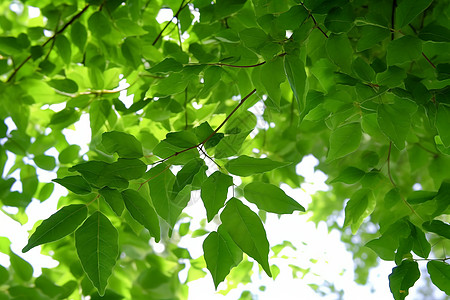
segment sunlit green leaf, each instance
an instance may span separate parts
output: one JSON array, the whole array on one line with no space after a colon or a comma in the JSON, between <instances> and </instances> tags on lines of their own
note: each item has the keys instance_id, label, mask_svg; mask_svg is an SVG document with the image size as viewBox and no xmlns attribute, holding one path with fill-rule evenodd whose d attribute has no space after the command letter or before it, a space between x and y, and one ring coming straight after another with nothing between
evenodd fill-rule
<instances>
[{"instance_id":1,"label":"sunlit green leaf","mask_svg":"<svg viewBox=\"0 0 450 300\"><path fill-rule=\"evenodd\" d=\"M141 143L133 136L129 134L122 132L116 131L106 132L106 133L102 134L102 143L108 152L112 153L117 152L120 157L127 158L138 158L143 156Z\"/></svg>"},{"instance_id":2,"label":"sunlit green leaf","mask_svg":"<svg viewBox=\"0 0 450 300\"><path fill-rule=\"evenodd\" d=\"M244 155L237 158L231 160L227 162L225 166L227 170L231 173L235 175L242 176L249 176L255 174L267 172L277 168L280 168L289 165L290 163L274 161L268 158L255 158Z\"/></svg>"},{"instance_id":3,"label":"sunlit green leaf","mask_svg":"<svg viewBox=\"0 0 450 300\"><path fill-rule=\"evenodd\" d=\"M231 176L224 174L220 171L216 171L207 178L203 183L201 187L201 197L206 209L208 222L210 222L220 209L224 206L228 191L228 188L233 184L233 180Z\"/></svg>"},{"instance_id":4,"label":"sunlit green leaf","mask_svg":"<svg viewBox=\"0 0 450 300\"><path fill-rule=\"evenodd\" d=\"M391 292L393 295L395 300L404 300L409 293L409 288L413 286L415 282L419 279L420 273L417 262L412 261L408 260L404 260L400 265L392 269L392 272L389 276L389 284Z\"/></svg>"},{"instance_id":5,"label":"sunlit green leaf","mask_svg":"<svg viewBox=\"0 0 450 300\"><path fill-rule=\"evenodd\" d=\"M450 295L450 288L448 284L450 280L450 265L444 262L438 261L429 261L427 264L427 270L434 285L444 292L448 295Z\"/></svg>"},{"instance_id":6,"label":"sunlit green leaf","mask_svg":"<svg viewBox=\"0 0 450 300\"><path fill-rule=\"evenodd\" d=\"M119 254L118 241L118 233L116 229L111 223L109 219L98 211L93 214L79 227L75 233L75 244L79 258L84 270L94 286L97 288L98 292L101 296L105 294L105 290L108 283L108 279L112 273L115 264Z\"/></svg>"},{"instance_id":7,"label":"sunlit green leaf","mask_svg":"<svg viewBox=\"0 0 450 300\"><path fill-rule=\"evenodd\" d=\"M57 183L58 183L73 192L77 194L89 194L91 191L91 187L87 181L81 176L77 175L73 176L69 176L59 179L60 178L54 179L52 180Z\"/></svg>"}]
</instances>

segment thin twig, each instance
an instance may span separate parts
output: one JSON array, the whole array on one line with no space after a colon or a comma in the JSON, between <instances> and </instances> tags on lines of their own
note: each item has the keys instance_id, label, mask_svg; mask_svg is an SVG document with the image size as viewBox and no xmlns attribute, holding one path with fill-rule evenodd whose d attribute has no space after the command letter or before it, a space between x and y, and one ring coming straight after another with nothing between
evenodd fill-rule
<instances>
[{"instance_id":1,"label":"thin twig","mask_svg":"<svg viewBox=\"0 0 450 300\"><path fill-rule=\"evenodd\" d=\"M323 35L328 39L329 37L322 29L318 24L315 18L310 10L305 6L303 2L300 2L301 5L308 11L309 15L314 23L315 26L314 27L320 30Z\"/></svg>"},{"instance_id":2,"label":"thin twig","mask_svg":"<svg viewBox=\"0 0 450 300\"><path fill-rule=\"evenodd\" d=\"M96 200L102 195L98 194L97 193L96 197L86 204L86 206L88 206Z\"/></svg>"},{"instance_id":3,"label":"thin twig","mask_svg":"<svg viewBox=\"0 0 450 300\"><path fill-rule=\"evenodd\" d=\"M426 59L431 66L436 69L436 67L431 61L425 54L426 53L422 52L422 56Z\"/></svg>"},{"instance_id":4,"label":"thin twig","mask_svg":"<svg viewBox=\"0 0 450 300\"><path fill-rule=\"evenodd\" d=\"M248 98L256 92L256 89L254 89L241 100L240 102L233 110L224 120L210 135L201 142L196 145L187 148L173 154L161 160L154 163L154 164L158 164L166 161L173 157L177 156L183 153L188 151L199 147L203 145L213 137L225 124L231 117Z\"/></svg>"},{"instance_id":5,"label":"thin twig","mask_svg":"<svg viewBox=\"0 0 450 300\"><path fill-rule=\"evenodd\" d=\"M185 0L183 0L179 8L175 14L171 19L170 21L166 23L166 24L155 39L152 44L154 46L161 37L164 32L167 28L172 22L175 18L178 18L178 16L183 9L192 1L190 0L185 4L184 3Z\"/></svg>"},{"instance_id":6,"label":"thin twig","mask_svg":"<svg viewBox=\"0 0 450 300\"><path fill-rule=\"evenodd\" d=\"M392 142L390 142L388 152L387 160L388 176L391 183L394 188L398 188L395 182L392 177L391 172L390 161L392 145ZM406 206L420 219L423 220L412 207L403 196L401 193L399 193L400 197Z\"/></svg>"},{"instance_id":7,"label":"thin twig","mask_svg":"<svg viewBox=\"0 0 450 300\"><path fill-rule=\"evenodd\" d=\"M45 41L41 46L41 47L45 47L48 43L54 40L57 36L58 35L64 32L68 26L69 26L76 20L84 13L86 12L90 5L88 4L77 14L70 19L61 29L54 33L54 35ZM22 68L24 64L30 60L32 56L31 57L31 53L17 68L15 68L13 72L9 77L6 82L10 82L16 75L21 68Z\"/></svg>"},{"instance_id":8,"label":"thin twig","mask_svg":"<svg viewBox=\"0 0 450 300\"><path fill-rule=\"evenodd\" d=\"M222 167L211 157L203 150L203 146L201 146L198 148L200 152L205 155L205 157L209 158L219 169L222 169Z\"/></svg>"},{"instance_id":9,"label":"thin twig","mask_svg":"<svg viewBox=\"0 0 450 300\"><path fill-rule=\"evenodd\" d=\"M395 29L395 12L397 5L397 1L395 0L393 0L392 4L391 21L391 25L392 29ZM394 40L395 36L395 32L393 30L391 33L391 40Z\"/></svg>"},{"instance_id":10,"label":"thin twig","mask_svg":"<svg viewBox=\"0 0 450 300\"><path fill-rule=\"evenodd\" d=\"M140 189L143 185L147 183L153 179L157 177L168 169L169 169L171 165L169 164L168 166L161 171L145 181L138 186L140 187L136 190L140 190Z\"/></svg>"},{"instance_id":11,"label":"thin twig","mask_svg":"<svg viewBox=\"0 0 450 300\"><path fill-rule=\"evenodd\" d=\"M447 257L443 258L434 258L436 259L430 258L424 258L412 259L415 261L441 261L446 262L444 261L450 260L450 257Z\"/></svg>"}]
</instances>

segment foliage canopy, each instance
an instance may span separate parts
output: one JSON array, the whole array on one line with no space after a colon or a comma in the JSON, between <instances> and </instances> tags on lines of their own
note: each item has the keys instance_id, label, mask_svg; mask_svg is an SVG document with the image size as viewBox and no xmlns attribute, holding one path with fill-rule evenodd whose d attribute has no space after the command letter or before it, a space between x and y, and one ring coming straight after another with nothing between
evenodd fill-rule
<instances>
[{"instance_id":1,"label":"foliage canopy","mask_svg":"<svg viewBox=\"0 0 450 300\"><path fill-rule=\"evenodd\" d=\"M450 269L445 249L450 249L449 202L450 198L450 2L446 0L354 0L282 0L56 0L0 1L0 95L0 169L2 173L0 195L2 211L21 224L28 222L25 209L34 198L44 202L52 195L55 183L66 188L70 194L59 199L57 212L34 228L23 253L37 246L61 263L34 279L31 265L9 249L9 240L2 237L0 251L10 256L11 267L0 267L0 299L64 299L92 295L92 299L186 299L187 288L177 276L189 261L191 280L207 274L202 270L208 268L216 287L236 268L247 274L254 260L269 277L279 274L269 260L274 251L267 239L264 225L265 213L286 214L309 212L313 222L326 221L329 227L339 228L355 258L359 284L367 281L367 269L376 264L376 257L396 263L388 279L394 299L403 299L420 276L419 261L424 260L433 285L449 295ZM306 208L279 188L282 182L299 189L302 181L295 167L307 154L313 154L320 162L317 168L329 176L330 189L313 195L313 200ZM206 210L204 223L217 224L215 231L191 232L184 210L191 198L200 196ZM87 153L67 141L63 131L85 116L89 118L91 140ZM177 247L176 239L187 234L204 235L203 257L193 259L187 249ZM156 18L161 11L172 11L173 19L160 24ZM38 180L44 170L55 173L52 183ZM159 255L150 247L156 243L164 243L166 251ZM356 244L350 242L351 235L358 235L363 242ZM134 95L130 104L119 94ZM6 207L17 207L17 213L7 213ZM346 215L343 223L338 221L342 212ZM367 228L377 226L375 235ZM128 86L119 85L125 79Z\"/></svg>"}]
</instances>

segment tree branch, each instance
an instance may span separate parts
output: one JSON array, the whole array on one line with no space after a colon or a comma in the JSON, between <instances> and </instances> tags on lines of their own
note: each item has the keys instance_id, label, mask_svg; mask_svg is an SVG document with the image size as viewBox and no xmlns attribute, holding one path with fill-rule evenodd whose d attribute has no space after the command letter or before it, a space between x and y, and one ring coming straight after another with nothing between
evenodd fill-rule
<instances>
[{"instance_id":1,"label":"tree branch","mask_svg":"<svg viewBox=\"0 0 450 300\"><path fill-rule=\"evenodd\" d=\"M189 0L185 5L184 2L186 0L182 0L181 4L179 8L175 14L171 19L163 28L159 33L155 39L152 44L154 46L161 37L164 32L167 28L172 22L175 18L177 18L179 14L191 1L192 0Z\"/></svg>"},{"instance_id":2,"label":"tree branch","mask_svg":"<svg viewBox=\"0 0 450 300\"><path fill-rule=\"evenodd\" d=\"M41 46L41 47L45 47L48 43L54 40L57 36L58 35L64 32L68 26L69 26L83 14L86 12L90 5L88 3L81 11L70 19L61 29L54 33L54 35L45 41ZM13 72L9 77L6 82L10 82L16 75L18 72L23 66L27 62L32 58L31 54L16 68L15 68Z\"/></svg>"}]
</instances>

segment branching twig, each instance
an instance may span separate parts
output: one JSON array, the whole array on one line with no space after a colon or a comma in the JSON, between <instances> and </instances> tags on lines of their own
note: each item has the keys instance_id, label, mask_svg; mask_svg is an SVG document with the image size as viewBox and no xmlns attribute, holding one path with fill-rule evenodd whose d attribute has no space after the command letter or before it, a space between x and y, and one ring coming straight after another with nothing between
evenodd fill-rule
<instances>
[{"instance_id":1,"label":"branching twig","mask_svg":"<svg viewBox=\"0 0 450 300\"><path fill-rule=\"evenodd\" d=\"M183 9L189 4L191 0L190 0L186 3L183 2L186 0L182 0L181 4L179 8L175 14L171 19L163 28L159 33L155 39L152 44L154 46L161 37L164 32L167 28L172 22L175 18L178 18L178 16Z\"/></svg>"},{"instance_id":2,"label":"branching twig","mask_svg":"<svg viewBox=\"0 0 450 300\"><path fill-rule=\"evenodd\" d=\"M450 260L450 257L447 257L443 258L434 258L436 259L428 258L424 258L412 259L415 261L440 261L447 262L445 261Z\"/></svg>"},{"instance_id":3,"label":"branching twig","mask_svg":"<svg viewBox=\"0 0 450 300\"><path fill-rule=\"evenodd\" d=\"M315 28L319 29L323 35L327 38L329 38L329 37L322 29L318 24L315 18L310 10L305 6L303 2L300 2L303 7L308 11L309 15L309 18L310 16L313 22L314 22Z\"/></svg>"},{"instance_id":4,"label":"branching twig","mask_svg":"<svg viewBox=\"0 0 450 300\"><path fill-rule=\"evenodd\" d=\"M391 172L390 163L390 159L392 146L392 142L390 142L388 152L387 160L388 176L391 183L394 188L398 188L395 182L392 177ZM406 206L420 219L423 220L412 207L403 196L401 193L399 193L400 197Z\"/></svg>"},{"instance_id":5,"label":"branching twig","mask_svg":"<svg viewBox=\"0 0 450 300\"><path fill-rule=\"evenodd\" d=\"M74 16L60 29L56 32L55 32L53 36L48 39L41 46L41 47L45 47L48 43L52 41L60 34L66 30L68 26L69 26L76 20L84 13L86 12L90 5L88 3L79 13ZM21 68L22 68L24 64L30 60L32 56L31 57L31 53L18 67L14 69L13 73L10 75L6 82L10 82L16 75Z\"/></svg>"},{"instance_id":6,"label":"branching twig","mask_svg":"<svg viewBox=\"0 0 450 300\"><path fill-rule=\"evenodd\" d=\"M240 102L224 120L210 135L201 142L196 145L187 148L173 154L165 158L154 163L153 164L153 165L162 163L168 160L173 157L175 157L183 153L193 149L198 148L202 146L212 138L225 124L231 117L248 98L256 92L256 89L253 89L250 93L245 96ZM148 182L149 180L145 181Z\"/></svg>"}]
</instances>

